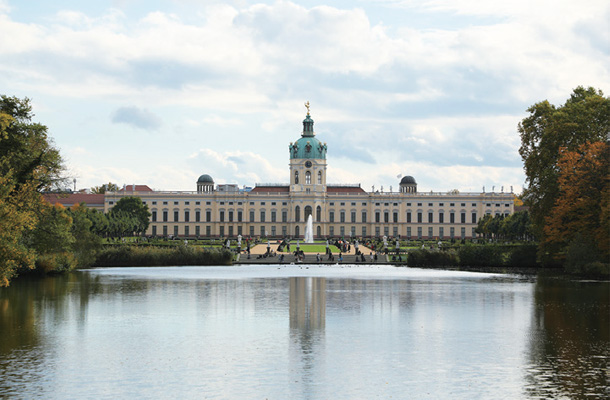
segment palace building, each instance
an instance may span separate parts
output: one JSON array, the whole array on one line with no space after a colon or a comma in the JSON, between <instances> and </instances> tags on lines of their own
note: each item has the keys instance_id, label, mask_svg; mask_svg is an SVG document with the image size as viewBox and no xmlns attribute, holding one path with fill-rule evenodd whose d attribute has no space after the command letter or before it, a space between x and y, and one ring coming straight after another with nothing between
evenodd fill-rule
<instances>
[{"instance_id":1,"label":"palace building","mask_svg":"<svg viewBox=\"0 0 610 400\"><path fill-rule=\"evenodd\" d=\"M196 191L189 192L171 191L153 191L145 185L128 186L117 192L106 193L104 197L104 211L109 211L118 200L125 196L139 196L152 213L147 235L183 237L215 237L230 238L238 236L277 238L303 238L308 217L312 216L314 238L340 237L344 239L389 236L407 239L463 239L476 237L475 230L479 219L485 215L511 215L514 211L514 194L507 193L418 192L416 180L410 176L402 177L395 192L365 191L360 184L327 184L327 145L316 138L313 127L314 123L307 104L307 114L304 120L301 137L289 144L289 184L257 184L251 189L241 188L235 184L217 184L209 174L200 175L196 183Z\"/></svg>"}]
</instances>

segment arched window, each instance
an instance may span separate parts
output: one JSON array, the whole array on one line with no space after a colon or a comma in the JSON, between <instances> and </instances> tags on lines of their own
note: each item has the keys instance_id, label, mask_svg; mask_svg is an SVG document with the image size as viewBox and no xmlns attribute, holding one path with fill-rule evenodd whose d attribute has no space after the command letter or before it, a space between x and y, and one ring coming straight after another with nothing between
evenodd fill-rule
<instances>
[{"instance_id":1,"label":"arched window","mask_svg":"<svg viewBox=\"0 0 610 400\"><path fill-rule=\"evenodd\" d=\"M295 229L295 237L298 238L300 237L300 231L299 226L296 226Z\"/></svg>"},{"instance_id":2,"label":"arched window","mask_svg":"<svg viewBox=\"0 0 610 400\"><path fill-rule=\"evenodd\" d=\"M306 171L305 176L305 180L306 184L311 184L311 173L310 171Z\"/></svg>"},{"instance_id":3,"label":"arched window","mask_svg":"<svg viewBox=\"0 0 610 400\"><path fill-rule=\"evenodd\" d=\"M319 226L317 226L317 236L318 238L322 236L321 233L321 227Z\"/></svg>"},{"instance_id":4,"label":"arched window","mask_svg":"<svg viewBox=\"0 0 610 400\"><path fill-rule=\"evenodd\" d=\"M295 222L299 222L300 220L300 208L301 207L297 206L295 208Z\"/></svg>"},{"instance_id":5,"label":"arched window","mask_svg":"<svg viewBox=\"0 0 610 400\"><path fill-rule=\"evenodd\" d=\"M297 184L299 183L299 176L298 171L295 171L294 177L296 178L294 180L296 185Z\"/></svg>"},{"instance_id":6,"label":"arched window","mask_svg":"<svg viewBox=\"0 0 610 400\"><path fill-rule=\"evenodd\" d=\"M312 214L312 207L310 206L306 206L304 210L304 221L308 221L307 220L310 214L311 216Z\"/></svg>"},{"instance_id":7,"label":"arched window","mask_svg":"<svg viewBox=\"0 0 610 400\"><path fill-rule=\"evenodd\" d=\"M317 206L316 211L316 221L321 221L321 207L319 206Z\"/></svg>"},{"instance_id":8,"label":"arched window","mask_svg":"<svg viewBox=\"0 0 610 400\"><path fill-rule=\"evenodd\" d=\"M322 184L322 171L318 171L318 179L317 183L320 184Z\"/></svg>"}]
</instances>

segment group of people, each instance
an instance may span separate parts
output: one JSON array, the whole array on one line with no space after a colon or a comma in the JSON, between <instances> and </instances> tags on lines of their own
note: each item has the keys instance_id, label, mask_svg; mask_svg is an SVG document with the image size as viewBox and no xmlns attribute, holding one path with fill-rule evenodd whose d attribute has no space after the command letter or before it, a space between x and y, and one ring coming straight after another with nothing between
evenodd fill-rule
<instances>
[{"instance_id":1,"label":"group of people","mask_svg":"<svg viewBox=\"0 0 610 400\"><path fill-rule=\"evenodd\" d=\"M327 261L333 262L335 261L335 257L329 249L327 249L326 255L328 256L327 259ZM318 252L316 255L316 260L319 264L322 260L322 258ZM340 262L344 261L343 260L343 258L342 253L339 253L338 260Z\"/></svg>"},{"instance_id":2,"label":"group of people","mask_svg":"<svg viewBox=\"0 0 610 400\"><path fill-rule=\"evenodd\" d=\"M304 258L304 251L298 249L293 252L293 253L295 257L295 262L302 262Z\"/></svg>"},{"instance_id":3,"label":"group of people","mask_svg":"<svg viewBox=\"0 0 610 400\"><path fill-rule=\"evenodd\" d=\"M279 255L279 262L283 264L285 257L283 250L293 254L295 263L299 263L304 262L305 254L298 246L296 250L290 252L290 243L286 240L282 240L277 250L279 253L275 250L271 249L270 243L267 241L267 251L263 254L257 256L258 259L275 257ZM333 254L327 242L326 253L323 257L320 253L316 253L316 263L327 262L337 262L342 263L344 260L344 254L351 252L352 245L349 241L337 240L332 243L341 250L338 255ZM368 256L359 249L357 243L355 245L355 255L354 262L359 263L363 263L367 262L367 258L370 263L378 263L378 251L374 250L370 251ZM399 254L392 257L392 261L403 262L403 257ZM249 245L247 249L248 257L250 259L249 249Z\"/></svg>"},{"instance_id":4,"label":"group of people","mask_svg":"<svg viewBox=\"0 0 610 400\"><path fill-rule=\"evenodd\" d=\"M341 252L346 252L346 253L351 251L351 245L349 241L337 240L333 243L337 248L339 248Z\"/></svg>"},{"instance_id":5,"label":"group of people","mask_svg":"<svg viewBox=\"0 0 610 400\"><path fill-rule=\"evenodd\" d=\"M272 257L276 257L277 255L278 254L274 251L271 251L268 247L267 252L266 252L257 256L257 259ZM250 255L250 254L248 251L248 259ZM283 258L283 255L282 256Z\"/></svg>"}]
</instances>

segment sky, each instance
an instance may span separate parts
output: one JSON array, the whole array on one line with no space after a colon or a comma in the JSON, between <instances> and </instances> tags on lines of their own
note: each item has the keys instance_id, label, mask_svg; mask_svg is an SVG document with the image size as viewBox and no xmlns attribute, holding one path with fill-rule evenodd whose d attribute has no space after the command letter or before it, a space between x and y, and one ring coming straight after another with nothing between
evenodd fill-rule
<instances>
[{"instance_id":1,"label":"sky","mask_svg":"<svg viewBox=\"0 0 610 400\"><path fill-rule=\"evenodd\" d=\"M119 184L145 184L156 190L195 191L198 176L209 173L218 184L288 183L289 143L299 139L306 112L304 103L309 100L317 138L328 145L327 183L360 183L365 190L397 190L400 176L413 175L421 192L513 190L520 194L525 182L517 127L531 105L544 100L561 106L577 86L592 86L610 94L610 3L606 0L513 0L509 2L482 0L380 0L272 1L120 0L110 1L54 0L0 0L0 94L31 98L35 120L47 126L66 163L66 174L79 190L109 182Z\"/></svg>"}]
</instances>

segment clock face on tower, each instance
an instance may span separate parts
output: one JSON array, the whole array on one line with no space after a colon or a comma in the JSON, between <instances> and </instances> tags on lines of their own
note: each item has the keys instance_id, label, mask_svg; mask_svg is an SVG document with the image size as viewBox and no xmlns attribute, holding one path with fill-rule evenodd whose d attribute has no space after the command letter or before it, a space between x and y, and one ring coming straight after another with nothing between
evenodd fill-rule
<instances>
[{"instance_id":1,"label":"clock face on tower","mask_svg":"<svg viewBox=\"0 0 610 400\"><path fill-rule=\"evenodd\" d=\"M307 161L305 164L306 167L309 168L313 165L312 164L311 161Z\"/></svg>"}]
</instances>

